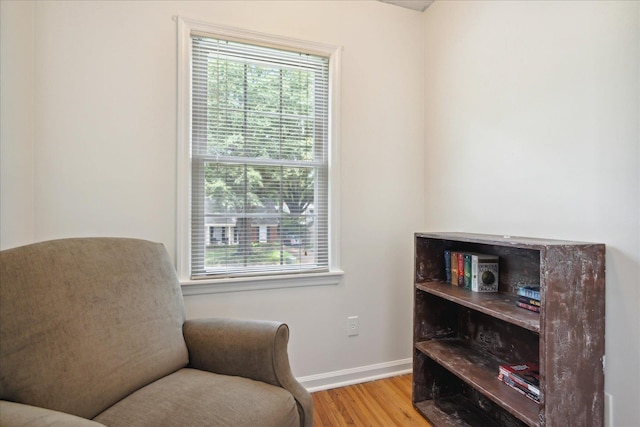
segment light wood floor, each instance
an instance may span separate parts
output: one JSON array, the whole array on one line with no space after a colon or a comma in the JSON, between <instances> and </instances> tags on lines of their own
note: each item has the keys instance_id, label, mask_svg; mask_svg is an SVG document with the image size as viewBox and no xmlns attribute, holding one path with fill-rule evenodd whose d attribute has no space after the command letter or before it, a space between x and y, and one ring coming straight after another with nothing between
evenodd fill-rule
<instances>
[{"instance_id":1,"label":"light wood floor","mask_svg":"<svg viewBox=\"0 0 640 427\"><path fill-rule=\"evenodd\" d=\"M380 380L312 393L314 404L314 427L340 427L345 426L368 427L391 427L395 426L408 427L430 427L429 423L413 408L411 401L411 375L407 374Z\"/></svg>"}]
</instances>

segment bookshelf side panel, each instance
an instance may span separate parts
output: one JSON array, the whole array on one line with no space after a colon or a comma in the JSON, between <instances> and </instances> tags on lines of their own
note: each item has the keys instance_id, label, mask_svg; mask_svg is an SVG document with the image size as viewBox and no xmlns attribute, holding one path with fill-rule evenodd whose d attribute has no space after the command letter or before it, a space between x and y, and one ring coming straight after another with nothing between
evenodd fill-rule
<instances>
[{"instance_id":1,"label":"bookshelf side panel","mask_svg":"<svg viewBox=\"0 0 640 427\"><path fill-rule=\"evenodd\" d=\"M551 246L545 250L541 260L542 315L541 330L541 378L544 407L544 426L581 425L604 426L604 374L603 367L605 323L605 245L575 245Z\"/></svg>"}]
</instances>

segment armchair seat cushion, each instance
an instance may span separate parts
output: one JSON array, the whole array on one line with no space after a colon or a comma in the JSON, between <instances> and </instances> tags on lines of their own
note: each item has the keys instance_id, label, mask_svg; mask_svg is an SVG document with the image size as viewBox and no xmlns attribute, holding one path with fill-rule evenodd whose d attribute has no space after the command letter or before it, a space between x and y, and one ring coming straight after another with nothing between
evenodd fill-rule
<instances>
[{"instance_id":1,"label":"armchair seat cushion","mask_svg":"<svg viewBox=\"0 0 640 427\"><path fill-rule=\"evenodd\" d=\"M226 427L277 427L300 426L300 421L296 401L290 393L282 388L242 377L221 375L188 368L184 368L152 383L133 393L98 415L93 420L110 427L174 426L189 427Z\"/></svg>"}]
</instances>

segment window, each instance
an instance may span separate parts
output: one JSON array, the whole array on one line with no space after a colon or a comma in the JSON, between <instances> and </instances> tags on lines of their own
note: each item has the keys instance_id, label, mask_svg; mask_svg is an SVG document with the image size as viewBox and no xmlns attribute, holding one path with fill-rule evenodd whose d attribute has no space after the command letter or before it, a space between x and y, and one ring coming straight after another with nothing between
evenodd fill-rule
<instances>
[{"instance_id":1,"label":"window","mask_svg":"<svg viewBox=\"0 0 640 427\"><path fill-rule=\"evenodd\" d=\"M270 277L282 283L303 278L314 283L335 282L340 273L337 267L337 221L334 201L337 197L337 157L334 149L336 130L335 115L338 48L290 40L179 19L179 136L178 217L179 248L178 270L183 283L221 283L239 289L238 283L262 282Z\"/></svg>"}]
</instances>

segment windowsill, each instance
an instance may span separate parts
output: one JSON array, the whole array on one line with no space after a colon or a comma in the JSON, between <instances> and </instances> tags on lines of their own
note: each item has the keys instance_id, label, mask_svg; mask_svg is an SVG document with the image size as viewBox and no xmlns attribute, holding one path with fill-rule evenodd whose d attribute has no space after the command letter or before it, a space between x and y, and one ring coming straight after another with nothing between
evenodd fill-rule
<instances>
[{"instance_id":1,"label":"windowsill","mask_svg":"<svg viewBox=\"0 0 640 427\"><path fill-rule=\"evenodd\" d=\"M182 291L184 296L258 290L313 286L338 285L344 275L344 271L332 271L327 273L316 273L289 275L235 278L213 279L187 280L180 280Z\"/></svg>"}]
</instances>

